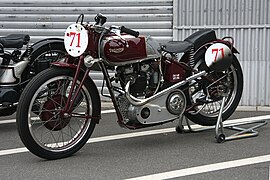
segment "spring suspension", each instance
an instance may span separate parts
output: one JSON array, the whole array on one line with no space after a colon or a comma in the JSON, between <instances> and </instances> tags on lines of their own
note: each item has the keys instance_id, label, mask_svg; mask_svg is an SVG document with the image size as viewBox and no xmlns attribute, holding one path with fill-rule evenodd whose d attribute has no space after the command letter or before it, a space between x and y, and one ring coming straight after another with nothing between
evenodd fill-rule
<instances>
[{"instance_id":1,"label":"spring suspension","mask_svg":"<svg viewBox=\"0 0 270 180\"><path fill-rule=\"evenodd\" d=\"M192 47L189 52L189 64L191 68L194 68L195 65L194 52L195 54L194 50L195 52L194 47Z\"/></svg>"},{"instance_id":2,"label":"spring suspension","mask_svg":"<svg viewBox=\"0 0 270 180\"><path fill-rule=\"evenodd\" d=\"M25 57L26 59L24 60L30 60L32 51L32 46L28 44L30 43L27 43L25 52L26 56Z\"/></svg>"}]
</instances>

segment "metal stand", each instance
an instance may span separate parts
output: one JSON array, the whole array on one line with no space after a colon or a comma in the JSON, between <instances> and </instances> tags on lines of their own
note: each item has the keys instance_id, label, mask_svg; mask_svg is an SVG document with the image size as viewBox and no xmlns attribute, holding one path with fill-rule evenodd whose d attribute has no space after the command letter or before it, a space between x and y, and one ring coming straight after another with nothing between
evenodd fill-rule
<instances>
[{"instance_id":1,"label":"metal stand","mask_svg":"<svg viewBox=\"0 0 270 180\"><path fill-rule=\"evenodd\" d=\"M258 132L254 130L256 129L263 126L267 124L266 120L259 120L240 122L236 123L232 123L224 125L222 119L222 113L225 103L226 96L223 96L221 105L217 121L215 126L207 127L206 127L199 129L194 130L191 126L189 121L186 117L182 116L180 117L179 124L176 128L177 133L192 132L198 132L207 130L215 128L215 137L218 143L222 143L229 140L232 140L245 138L258 136ZM238 131L238 132L228 136L225 136L224 132L224 128L226 128L232 130ZM184 118L186 119L186 123L188 127L188 130L184 129L183 122ZM251 127L247 128L237 127L241 125L252 125Z\"/></svg>"}]
</instances>

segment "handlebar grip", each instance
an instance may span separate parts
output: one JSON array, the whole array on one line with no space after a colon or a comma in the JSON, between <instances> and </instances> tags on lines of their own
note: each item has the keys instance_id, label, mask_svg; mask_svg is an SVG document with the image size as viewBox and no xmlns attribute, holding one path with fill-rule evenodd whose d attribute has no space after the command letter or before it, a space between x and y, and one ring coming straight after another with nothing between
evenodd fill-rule
<instances>
[{"instance_id":1,"label":"handlebar grip","mask_svg":"<svg viewBox=\"0 0 270 180\"><path fill-rule=\"evenodd\" d=\"M139 32L137 31L132 30L123 26L121 26L121 34L123 32L131 35L135 37L138 37L139 36Z\"/></svg>"}]
</instances>

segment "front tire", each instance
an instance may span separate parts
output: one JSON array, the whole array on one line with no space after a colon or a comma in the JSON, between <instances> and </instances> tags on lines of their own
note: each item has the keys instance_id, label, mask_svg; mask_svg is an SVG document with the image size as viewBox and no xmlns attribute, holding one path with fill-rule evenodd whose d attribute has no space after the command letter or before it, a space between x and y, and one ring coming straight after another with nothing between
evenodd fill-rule
<instances>
[{"instance_id":1,"label":"front tire","mask_svg":"<svg viewBox=\"0 0 270 180\"><path fill-rule=\"evenodd\" d=\"M16 118L18 131L22 141L29 151L38 156L49 160L63 158L67 157L73 154L83 147L90 137L94 129L97 122L96 120L100 115L100 100L98 92L93 81L89 79L86 80L81 89L79 99L72 108L72 113L69 114L63 111L66 104L70 88L74 75L74 71L70 69L66 69L53 67L43 71L33 78L28 84L24 90L19 101ZM80 77L76 83L75 90L79 85L82 77Z\"/></svg>"}]
</instances>

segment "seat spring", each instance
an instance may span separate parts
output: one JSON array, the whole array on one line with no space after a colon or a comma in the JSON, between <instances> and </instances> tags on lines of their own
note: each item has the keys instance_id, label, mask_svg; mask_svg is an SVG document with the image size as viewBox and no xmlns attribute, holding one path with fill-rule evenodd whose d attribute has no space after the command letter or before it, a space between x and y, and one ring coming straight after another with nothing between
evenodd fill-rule
<instances>
[{"instance_id":1,"label":"seat spring","mask_svg":"<svg viewBox=\"0 0 270 180\"><path fill-rule=\"evenodd\" d=\"M32 52L31 53L32 50L32 46L28 44L30 43L27 43L26 48L26 56L28 59L29 60L30 60L30 56Z\"/></svg>"},{"instance_id":2,"label":"seat spring","mask_svg":"<svg viewBox=\"0 0 270 180\"><path fill-rule=\"evenodd\" d=\"M191 68L194 68L195 64L194 53L194 47L192 47L189 52L189 64Z\"/></svg>"}]
</instances>

